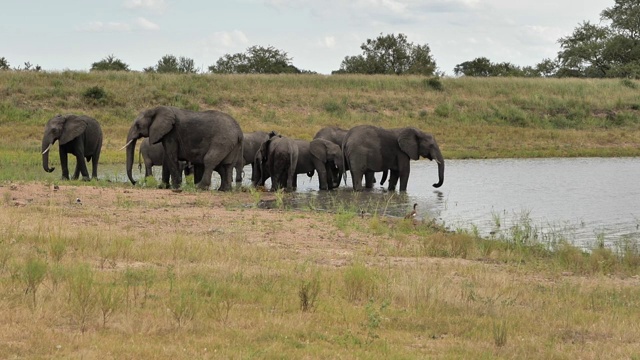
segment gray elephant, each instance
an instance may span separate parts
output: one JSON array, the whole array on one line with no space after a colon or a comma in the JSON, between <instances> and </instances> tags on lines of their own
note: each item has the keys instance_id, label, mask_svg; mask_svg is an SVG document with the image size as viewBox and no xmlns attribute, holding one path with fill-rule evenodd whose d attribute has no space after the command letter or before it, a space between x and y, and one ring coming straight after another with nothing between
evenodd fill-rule
<instances>
[{"instance_id":1,"label":"gray elephant","mask_svg":"<svg viewBox=\"0 0 640 360\"><path fill-rule=\"evenodd\" d=\"M348 131L339 127L335 126L329 126L321 129L315 134L314 139L322 139L327 140L337 145L341 148L344 137ZM342 172L338 177L339 181L338 182L342 181ZM345 171L350 169L346 168ZM345 181L346 184L346 178Z\"/></svg>"},{"instance_id":2,"label":"gray elephant","mask_svg":"<svg viewBox=\"0 0 640 360\"><path fill-rule=\"evenodd\" d=\"M388 190L395 190L396 184L400 179L400 191L406 191L410 172L410 160L418 160L420 156L425 157L438 163L438 171L439 181L432 185L437 188L443 184L445 164L438 145L433 135L425 133L420 130L411 127L395 129L386 129L369 125L360 125L349 130L345 137L343 144L343 149L346 162L350 168L354 190L362 190L362 177L365 176L365 188L373 187L373 172L389 170L391 174L389 180Z\"/></svg>"},{"instance_id":3,"label":"gray elephant","mask_svg":"<svg viewBox=\"0 0 640 360\"><path fill-rule=\"evenodd\" d=\"M179 166L179 160L187 161L194 165L194 181L199 189L209 189L211 182L211 177L214 170L220 174L221 180L220 191L228 191L232 189L232 169L242 151L243 134L237 121L227 114L216 110L197 112L165 106L159 106L144 111L135 119L128 133L126 146L127 150L126 170L130 181L135 184L131 174L136 140L147 136L151 144L162 143L165 152L163 167L169 167L172 188L179 188L181 181ZM162 182L167 185L170 179L163 176Z\"/></svg>"},{"instance_id":4,"label":"gray elephant","mask_svg":"<svg viewBox=\"0 0 640 360\"><path fill-rule=\"evenodd\" d=\"M255 170L254 168L255 158L257 153L260 147L269 137L268 133L261 131L243 133L244 140L243 141L243 146L242 157L236 162L235 167L236 174L235 179L236 182L241 182L243 175L243 169L246 165L250 164L252 167L252 174Z\"/></svg>"},{"instance_id":5,"label":"gray elephant","mask_svg":"<svg viewBox=\"0 0 640 360\"><path fill-rule=\"evenodd\" d=\"M68 154L74 155L77 161L74 173L72 179L77 179L81 173L84 181L90 180L86 162L92 161L92 177L97 179L97 172L103 138L103 134L99 123L93 118L82 115L70 115L58 115L49 120L46 124L42 141L42 162L44 170L51 173L56 168L49 168L49 152L53 144L57 141L59 142L59 151L60 161L62 168L62 179L69 180L68 159Z\"/></svg>"},{"instance_id":6,"label":"gray elephant","mask_svg":"<svg viewBox=\"0 0 640 360\"><path fill-rule=\"evenodd\" d=\"M302 140L294 140L298 148L298 160L296 166L296 173L299 174L305 173L311 177L315 170L318 174L319 186L319 190L330 190L339 186L340 182L340 176L344 170L342 152L339 146L325 139L315 139L310 142ZM297 180L294 184L295 189L297 186Z\"/></svg>"},{"instance_id":7,"label":"gray elephant","mask_svg":"<svg viewBox=\"0 0 640 360\"><path fill-rule=\"evenodd\" d=\"M145 178L153 175L152 170L153 166L162 166L164 157L164 149L161 142L151 145L148 138L144 138L140 145L139 154L139 163L138 167L140 171L142 167L141 157L144 161L145 169ZM185 161L180 161L179 166L180 172L187 176L193 173L193 166ZM170 178L170 172L168 167L162 167L163 177Z\"/></svg>"},{"instance_id":8,"label":"gray elephant","mask_svg":"<svg viewBox=\"0 0 640 360\"><path fill-rule=\"evenodd\" d=\"M348 131L339 127L333 126L329 126L321 129L315 134L314 139L324 139L329 141L339 146L342 152L342 144L345 137ZM382 174L381 185L385 182L388 175L387 170ZM342 182L342 172L338 177L338 183ZM346 166L345 171L349 170L348 164L343 164ZM376 181L375 177L371 178L374 184ZM346 185L346 178L345 183Z\"/></svg>"},{"instance_id":9,"label":"gray elephant","mask_svg":"<svg viewBox=\"0 0 640 360\"><path fill-rule=\"evenodd\" d=\"M314 139L322 139L327 140L339 146L341 146L345 136L347 134L348 130L343 129L339 127L333 126L328 126L330 127L325 127L320 130L315 134Z\"/></svg>"},{"instance_id":10,"label":"gray elephant","mask_svg":"<svg viewBox=\"0 0 640 360\"><path fill-rule=\"evenodd\" d=\"M259 160L260 165L263 170L260 175L260 180L263 185L267 177L271 176L272 190L277 190L281 188L285 188L289 191L294 189L296 180L296 167L298 160L298 147L294 140L283 136L274 134L266 141L261 146L258 153L261 157Z\"/></svg>"}]
</instances>

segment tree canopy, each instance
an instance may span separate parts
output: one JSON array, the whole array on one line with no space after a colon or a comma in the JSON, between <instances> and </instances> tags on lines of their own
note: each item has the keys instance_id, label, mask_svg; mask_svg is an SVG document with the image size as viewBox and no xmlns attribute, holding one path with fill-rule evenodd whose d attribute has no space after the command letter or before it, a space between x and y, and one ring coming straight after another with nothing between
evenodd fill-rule
<instances>
[{"instance_id":1,"label":"tree canopy","mask_svg":"<svg viewBox=\"0 0 640 360\"><path fill-rule=\"evenodd\" d=\"M129 66L125 63L116 57L112 54L107 56L100 61L92 63L90 71L129 71Z\"/></svg>"},{"instance_id":2,"label":"tree canopy","mask_svg":"<svg viewBox=\"0 0 640 360\"><path fill-rule=\"evenodd\" d=\"M625 77L640 78L640 3L636 0L615 0L614 6L603 10L600 15L602 21L609 25L597 25L586 21L576 27L571 35L559 39L561 50L558 54L559 69L557 76L600 77Z\"/></svg>"},{"instance_id":3,"label":"tree canopy","mask_svg":"<svg viewBox=\"0 0 640 360\"><path fill-rule=\"evenodd\" d=\"M397 35L393 34L385 35L380 34L376 39L369 39L359 47L364 52L360 55L345 57L341 64L340 69L332 72L335 74L346 73L375 74L394 74L398 75L405 74L434 75L436 68L436 63L432 56L428 45L418 45L408 42L406 35L401 33Z\"/></svg>"},{"instance_id":4,"label":"tree canopy","mask_svg":"<svg viewBox=\"0 0 640 360\"><path fill-rule=\"evenodd\" d=\"M292 65L291 60L287 53L271 46L265 47L255 45L248 48L245 53L227 54L217 60L216 64L208 67L209 71L213 73L224 74L269 74L292 73L302 73L299 69Z\"/></svg>"},{"instance_id":5,"label":"tree canopy","mask_svg":"<svg viewBox=\"0 0 640 360\"><path fill-rule=\"evenodd\" d=\"M145 68L144 70L145 72L168 73L173 73L192 74L198 72L194 60L186 57L177 57L173 55L164 55L158 62L155 66Z\"/></svg>"}]
</instances>

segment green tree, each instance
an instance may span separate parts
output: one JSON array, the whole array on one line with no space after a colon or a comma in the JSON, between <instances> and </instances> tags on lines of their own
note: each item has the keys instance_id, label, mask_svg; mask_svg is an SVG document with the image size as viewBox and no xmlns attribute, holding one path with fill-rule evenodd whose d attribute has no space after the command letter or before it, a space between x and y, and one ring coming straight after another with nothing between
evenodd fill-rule
<instances>
[{"instance_id":1,"label":"green tree","mask_svg":"<svg viewBox=\"0 0 640 360\"><path fill-rule=\"evenodd\" d=\"M603 56L605 46L610 34L610 30L606 27L592 24L586 21L574 30L573 34L559 40L562 49L558 54L558 58L560 63L559 76L575 76L604 77L609 67L609 63Z\"/></svg>"},{"instance_id":2,"label":"green tree","mask_svg":"<svg viewBox=\"0 0 640 360\"><path fill-rule=\"evenodd\" d=\"M164 55L158 62L155 66L151 67L144 68L144 72L171 73L177 73L190 74L198 72L193 59L182 57L179 58L173 55Z\"/></svg>"},{"instance_id":3,"label":"green tree","mask_svg":"<svg viewBox=\"0 0 640 360\"><path fill-rule=\"evenodd\" d=\"M5 57L1 57L0 60L0 70L9 70L10 68L9 62L8 61Z\"/></svg>"},{"instance_id":4,"label":"green tree","mask_svg":"<svg viewBox=\"0 0 640 360\"><path fill-rule=\"evenodd\" d=\"M458 64L454 67L454 73L456 76L465 75L463 76L481 77L485 77L492 76L492 67L493 65L489 59L485 57L480 57L472 60L468 61Z\"/></svg>"},{"instance_id":5,"label":"green tree","mask_svg":"<svg viewBox=\"0 0 640 360\"><path fill-rule=\"evenodd\" d=\"M227 54L217 60L216 64L208 67L209 71L213 73L226 74L230 74L234 73L239 74L269 74L292 73L299 73L303 72L291 64L291 59L287 53L271 46L265 48L260 46L255 45L248 48L245 53Z\"/></svg>"},{"instance_id":6,"label":"green tree","mask_svg":"<svg viewBox=\"0 0 640 360\"><path fill-rule=\"evenodd\" d=\"M347 56L342 62L339 70L333 72L334 74L347 73L376 74L416 74L430 76L436 72L436 63L432 56L428 45L418 45L408 42L406 35L401 33L397 35L393 34L385 35L380 34L376 39L369 39L361 45L362 54L354 56Z\"/></svg>"},{"instance_id":7,"label":"green tree","mask_svg":"<svg viewBox=\"0 0 640 360\"><path fill-rule=\"evenodd\" d=\"M100 61L92 63L90 71L129 71L129 65L128 65L113 55L113 54L107 56Z\"/></svg>"},{"instance_id":8,"label":"green tree","mask_svg":"<svg viewBox=\"0 0 640 360\"><path fill-rule=\"evenodd\" d=\"M589 22L584 22L575 29L572 35L560 39L561 50L558 54L559 69L558 76L603 77L627 77L640 78L640 3L636 0L615 0L614 6L603 10L600 15L602 22L609 25L596 25Z\"/></svg>"}]
</instances>

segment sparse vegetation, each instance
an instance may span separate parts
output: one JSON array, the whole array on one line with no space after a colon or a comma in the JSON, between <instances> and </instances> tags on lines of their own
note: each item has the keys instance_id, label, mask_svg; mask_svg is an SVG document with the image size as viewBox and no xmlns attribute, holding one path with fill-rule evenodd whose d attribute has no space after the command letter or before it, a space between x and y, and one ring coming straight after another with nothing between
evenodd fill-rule
<instances>
[{"instance_id":1,"label":"sparse vegetation","mask_svg":"<svg viewBox=\"0 0 640 360\"><path fill-rule=\"evenodd\" d=\"M336 198L333 212L289 210L287 193L248 191L227 194L187 190L180 193L156 189L152 180L136 188L110 175L93 182L61 182L41 169L39 148L43 124L58 112L81 112L101 120L105 134L101 163L122 165L125 134L138 111L159 103L201 109L214 107L232 114L246 131L273 130L309 140L321 126L374 123L387 127L413 125L435 133L446 157L640 155L637 86L636 80L478 79L427 79L423 77L174 75L125 72L60 73L0 72L0 148L0 186L3 197L0 214L0 315L4 321L0 358L82 357L191 358L283 357L500 358L632 358L639 355L636 344L640 331L621 319L635 319L640 305L640 247L627 239L610 248L596 244L588 251L541 232L524 215L512 226L496 215L493 222L499 230L491 240L477 237L478 232L446 229L429 219L414 222L386 217L389 201L366 206ZM83 92L96 85L107 92L110 106L94 106L84 101ZM257 205L266 201L276 204L277 210L262 210Z\"/></svg>"}]
</instances>

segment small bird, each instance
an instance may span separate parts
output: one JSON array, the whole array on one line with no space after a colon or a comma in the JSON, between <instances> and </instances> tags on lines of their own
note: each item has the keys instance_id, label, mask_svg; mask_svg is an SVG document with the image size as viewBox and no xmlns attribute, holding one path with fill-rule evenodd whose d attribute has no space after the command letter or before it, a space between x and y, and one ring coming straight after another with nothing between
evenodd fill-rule
<instances>
[{"instance_id":1,"label":"small bird","mask_svg":"<svg viewBox=\"0 0 640 360\"><path fill-rule=\"evenodd\" d=\"M417 215L417 210L416 212L417 204L418 203L414 203L413 208L414 209L403 218L408 219L415 219Z\"/></svg>"}]
</instances>

